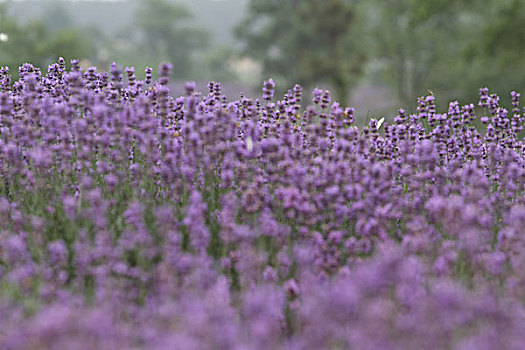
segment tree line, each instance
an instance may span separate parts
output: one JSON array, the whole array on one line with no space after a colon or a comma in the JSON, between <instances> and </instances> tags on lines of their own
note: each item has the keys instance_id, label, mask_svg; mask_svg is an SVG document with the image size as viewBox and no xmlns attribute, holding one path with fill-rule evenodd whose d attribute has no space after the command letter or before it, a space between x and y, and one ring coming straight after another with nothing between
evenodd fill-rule
<instances>
[{"instance_id":1,"label":"tree line","mask_svg":"<svg viewBox=\"0 0 525 350\"><path fill-rule=\"evenodd\" d=\"M110 39L95 30L88 30L67 25L67 16L57 7L42 18L47 20L19 23L8 15L6 2L0 5L0 61L3 66L16 67L26 61L42 66L55 61L58 56L84 58L96 65L108 65L112 59L131 65L156 66L162 61L170 61L176 64L175 79L194 79L235 80L235 73L228 64L235 57L248 57L262 67L261 81L272 76L282 92L298 83L309 89L321 84L329 87L340 101L347 102L353 88L364 83L390 86L402 106L413 106L416 98L431 90L446 100L449 96L471 101L479 87L486 86L502 94L525 87L525 51L525 2L520 0L251 0L243 21L235 26L235 36L239 42L234 47L210 48L211 33L195 26L193 13L179 3L166 0L140 0L140 5L132 24Z\"/></svg>"}]
</instances>

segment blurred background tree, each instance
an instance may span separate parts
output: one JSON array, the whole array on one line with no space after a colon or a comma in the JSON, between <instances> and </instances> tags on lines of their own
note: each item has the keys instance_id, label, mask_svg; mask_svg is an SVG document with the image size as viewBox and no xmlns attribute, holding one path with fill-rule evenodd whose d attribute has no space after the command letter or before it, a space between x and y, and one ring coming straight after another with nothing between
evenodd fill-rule
<instances>
[{"instance_id":1,"label":"blurred background tree","mask_svg":"<svg viewBox=\"0 0 525 350\"><path fill-rule=\"evenodd\" d=\"M0 5L0 32L3 36L3 40L0 41L0 61L2 66L8 66L11 72L16 75L19 66L26 62L32 63L44 69L51 63L56 61L60 55L69 59L79 57L89 57L92 49L89 39L85 38L80 30L64 29L56 28L53 34L44 21L32 21L25 24L20 24L8 14L7 2Z\"/></svg>"},{"instance_id":2,"label":"blurred background tree","mask_svg":"<svg viewBox=\"0 0 525 350\"><path fill-rule=\"evenodd\" d=\"M297 82L309 90L316 84L328 84L334 91L341 102L345 103L363 68L366 56L364 51L360 50L358 34L359 27L356 20L356 7L354 1L340 0L307 1L291 0L280 1L272 0L251 0L245 20L236 29L237 36L243 45L243 54L261 63L265 77L272 77L280 88L290 88Z\"/></svg>"},{"instance_id":3,"label":"blurred background tree","mask_svg":"<svg viewBox=\"0 0 525 350\"><path fill-rule=\"evenodd\" d=\"M133 50L141 50L146 53L147 60L156 66L163 61L170 61L174 66L174 76L183 79L191 79L192 67L192 60L195 53L207 47L209 42L209 32L190 26L194 15L185 6L170 3L164 0L142 0L136 14L136 22L130 28L130 33L137 36L134 42L138 44L133 46Z\"/></svg>"},{"instance_id":4,"label":"blurred background tree","mask_svg":"<svg viewBox=\"0 0 525 350\"><path fill-rule=\"evenodd\" d=\"M145 65L156 68L161 61L171 61L174 65L173 73L176 79L201 81L216 80L231 84L232 91L242 91L254 97L260 89L262 79L273 77L282 92L300 82L308 93L315 86L330 88L338 100L356 105L358 114L364 115L381 113L378 108L393 114L398 106L413 111L418 97L432 90L443 108L452 99L459 99L461 103L476 101L478 89L484 85L505 98L511 90L525 91L525 0L215 0L127 0L123 2L47 0L27 2L4 0L0 5L0 65L9 65L14 73L21 63L30 62L44 68L59 57L84 59L84 65L92 64L106 70L113 60L124 66L136 65L139 78ZM385 98L385 92L392 92L393 98ZM361 108L365 99L370 103Z\"/></svg>"},{"instance_id":5,"label":"blurred background tree","mask_svg":"<svg viewBox=\"0 0 525 350\"><path fill-rule=\"evenodd\" d=\"M105 58L106 65L114 61L119 62L120 65L131 65L143 68L144 66L158 67L161 62L166 61L171 62L174 67L172 73L175 78L181 80L197 80L201 79L218 80L235 80L235 75L227 64L233 53L231 49L219 46L211 47L210 42L211 32L196 26L193 12L186 6L179 3L166 0L139 0L135 9L132 23L124 27L112 39L106 40L103 45L104 51L108 53ZM137 73L141 75L140 69Z\"/></svg>"},{"instance_id":6,"label":"blurred background tree","mask_svg":"<svg viewBox=\"0 0 525 350\"><path fill-rule=\"evenodd\" d=\"M470 100L473 96L469 92L473 86L488 86L491 91L503 95L505 101L510 101L509 94L512 90L520 91L525 94L525 2L521 0L503 0L484 3L471 11L472 21L472 26L469 33L470 39L466 45L464 58L465 62L464 79L458 81L458 89L465 98Z\"/></svg>"},{"instance_id":7,"label":"blurred background tree","mask_svg":"<svg viewBox=\"0 0 525 350\"><path fill-rule=\"evenodd\" d=\"M375 63L373 74L380 75L383 83L388 85L395 92L399 102L408 109L415 104L417 97L427 94L427 90L434 91L442 100L459 93L455 84L462 76L461 71L464 67L463 55L468 38L464 29L466 25L463 15L468 9L467 3L454 0L371 0L363 2L362 12L367 18L367 39L369 51Z\"/></svg>"},{"instance_id":8,"label":"blurred background tree","mask_svg":"<svg viewBox=\"0 0 525 350\"><path fill-rule=\"evenodd\" d=\"M417 97L425 95L429 89L434 92L443 108L452 98L464 103L476 101L479 87L489 86L493 90L505 96L515 89L523 89L525 81L525 61L522 57L525 52L525 2L521 0L497 0L487 1L465 0L372 0L363 2L362 13L367 19L367 39L369 50L375 64L372 75L380 76L379 82L387 85L396 93L399 103L412 111Z\"/></svg>"}]
</instances>

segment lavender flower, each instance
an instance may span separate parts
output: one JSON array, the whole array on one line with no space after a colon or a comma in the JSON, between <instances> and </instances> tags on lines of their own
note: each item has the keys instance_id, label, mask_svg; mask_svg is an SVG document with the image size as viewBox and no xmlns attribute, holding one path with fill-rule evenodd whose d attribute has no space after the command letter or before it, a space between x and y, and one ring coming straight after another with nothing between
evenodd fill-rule
<instances>
[{"instance_id":1,"label":"lavender flower","mask_svg":"<svg viewBox=\"0 0 525 350\"><path fill-rule=\"evenodd\" d=\"M269 80L264 82L263 87L263 94L262 98L267 101L269 101L273 99L274 93L275 84L273 80L273 79L270 78Z\"/></svg>"},{"instance_id":2,"label":"lavender flower","mask_svg":"<svg viewBox=\"0 0 525 350\"><path fill-rule=\"evenodd\" d=\"M439 111L433 95L418 98L415 114L399 109L393 120L373 119L362 129L352 124L361 117L352 108L338 104L326 90L314 89L312 105L301 105L303 92L298 84L279 100L274 100L275 83L270 79L264 83L262 98L227 101L219 83L211 82L206 96L196 92L195 82L186 84L186 96L171 96L169 85L170 64L161 65L157 82L147 67L145 82L137 81L132 67L126 68L126 82L118 65L112 64L108 73L89 68L83 71L76 60L68 71L62 58L45 73L28 63L19 68L20 79L13 84L6 69L0 70L0 313L0 348L89 348L318 349L341 348L405 349L422 348L523 348L525 284L525 146L520 134L523 122L518 93L512 91L510 109L486 88L480 89L480 116L472 103L463 106L453 100L445 112ZM476 119L487 125L477 129Z\"/></svg>"}]
</instances>

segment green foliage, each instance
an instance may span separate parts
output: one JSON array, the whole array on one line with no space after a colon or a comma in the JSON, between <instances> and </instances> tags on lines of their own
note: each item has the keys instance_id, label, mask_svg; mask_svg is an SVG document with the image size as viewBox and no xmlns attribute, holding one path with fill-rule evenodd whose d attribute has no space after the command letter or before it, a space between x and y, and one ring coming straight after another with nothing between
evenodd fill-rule
<instances>
[{"instance_id":1,"label":"green foliage","mask_svg":"<svg viewBox=\"0 0 525 350\"><path fill-rule=\"evenodd\" d=\"M45 67L61 56L67 59L78 58L88 58L92 52L92 45L89 38L84 36L80 31L69 29L58 29L55 31L50 31L44 23L39 21L31 21L26 24L21 24L15 21L8 13L7 4L0 4L0 33L7 35L7 40L0 42L0 65L10 67L11 72L16 73L16 68L23 63L28 62L38 66Z\"/></svg>"},{"instance_id":2,"label":"green foliage","mask_svg":"<svg viewBox=\"0 0 525 350\"><path fill-rule=\"evenodd\" d=\"M503 96L514 90L520 90L525 84L525 59L525 2L521 0L462 1L456 0L392 0L346 1L342 0L318 1L273 1L251 0L247 18L237 29L237 35L244 43L245 54L262 63L264 74L273 77L279 85L291 85L296 81L310 88L312 84L325 83L331 85L340 99L356 80L366 60L365 75L369 82L389 86L395 93L401 107L413 106L416 99L431 90L441 97L439 104L441 109L453 98L466 102L476 100L478 88L486 86Z\"/></svg>"},{"instance_id":3,"label":"green foliage","mask_svg":"<svg viewBox=\"0 0 525 350\"><path fill-rule=\"evenodd\" d=\"M236 29L236 35L244 42L244 54L262 63L264 74L273 77L279 86L293 86L294 83L298 83L309 89L315 84L324 83L329 85L334 89L339 100L344 103L350 90L361 72L365 58L364 52L359 49L357 31L359 27L355 18L355 2L345 0L301 1L292 0L282 1L271 1L251 0L247 17Z\"/></svg>"},{"instance_id":4,"label":"green foliage","mask_svg":"<svg viewBox=\"0 0 525 350\"><path fill-rule=\"evenodd\" d=\"M207 47L209 39L209 33L203 30L196 28L190 26L193 15L185 6L170 3L164 0L143 0L136 16L136 24L131 31L139 43L139 47L133 47L133 52L144 51L146 60L155 66L164 61L170 61L174 66L174 75L180 79L190 78L193 66L192 61L195 53Z\"/></svg>"},{"instance_id":5,"label":"green foliage","mask_svg":"<svg viewBox=\"0 0 525 350\"><path fill-rule=\"evenodd\" d=\"M460 81L461 90L466 90L474 85L481 86L488 86L492 91L504 96L509 94L513 90L521 90L525 84L525 76L523 72L525 68L525 62L524 58L525 50L525 2L514 0L494 1L480 7L476 14L477 28L471 31L471 39L465 57L467 62L464 81ZM474 97L468 94L464 99Z\"/></svg>"},{"instance_id":6,"label":"green foliage","mask_svg":"<svg viewBox=\"0 0 525 350\"><path fill-rule=\"evenodd\" d=\"M395 91L400 102L404 106L411 106L417 97L424 95L427 89L439 91L441 96L441 83L448 82L447 67L454 65L461 54L462 46L460 15L457 1L449 0L420 1L406 0L397 0L385 1L373 0L363 4L362 10L368 19L367 26L369 49L372 55L380 64L380 70L384 79Z\"/></svg>"},{"instance_id":7,"label":"green foliage","mask_svg":"<svg viewBox=\"0 0 525 350\"><path fill-rule=\"evenodd\" d=\"M424 95L429 88L443 98L438 102L445 104L453 97L463 101L475 101L477 88L485 86L503 95L523 86L525 79L522 74L516 74L525 68L525 64L521 58L525 51L525 2L518 0L493 1L423 0L373 0L362 3L361 14L367 18L366 23L368 50L375 63L375 73L395 91L402 106L412 106L417 97Z\"/></svg>"}]
</instances>

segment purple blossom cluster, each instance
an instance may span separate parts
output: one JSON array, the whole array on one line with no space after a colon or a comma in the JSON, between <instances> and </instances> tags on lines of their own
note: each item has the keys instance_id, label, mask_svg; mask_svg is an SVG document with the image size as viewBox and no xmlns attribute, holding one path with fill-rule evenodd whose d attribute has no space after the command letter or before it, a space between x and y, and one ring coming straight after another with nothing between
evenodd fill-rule
<instances>
[{"instance_id":1,"label":"purple blossom cluster","mask_svg":"<svg viewBox=\"0 0 525 350\"><path fill-rule=\"evenodd\" d=\"M525 146L520 135L524 122L518 93L512 92L512 109L502 107L499 97L481 88L479 105L451 103L447 112L438 112L433 95L419 98L415 114L400 109L392 122L372 120L362 129L354 125L354 110L335 103L327 90L315 89L312 104L304 105L301 86L296 86L276 101L272 79L264 83L262 99L239 98L231 103L222 93L220 83L210 82L208 94L201 94L188 82L185 96L174 98L169 91L170 64L161 65L157 81L147 67L145 80L138 80L133 69L112 65L109 72L98 72L94 66L83 70L75 60L68 71L62 59L46 72L27 64L20 67L20 79L15 83L4 69L0 74L0 349L424 349L521 349L525 347Z\"/></svg>"}]
</instances>

